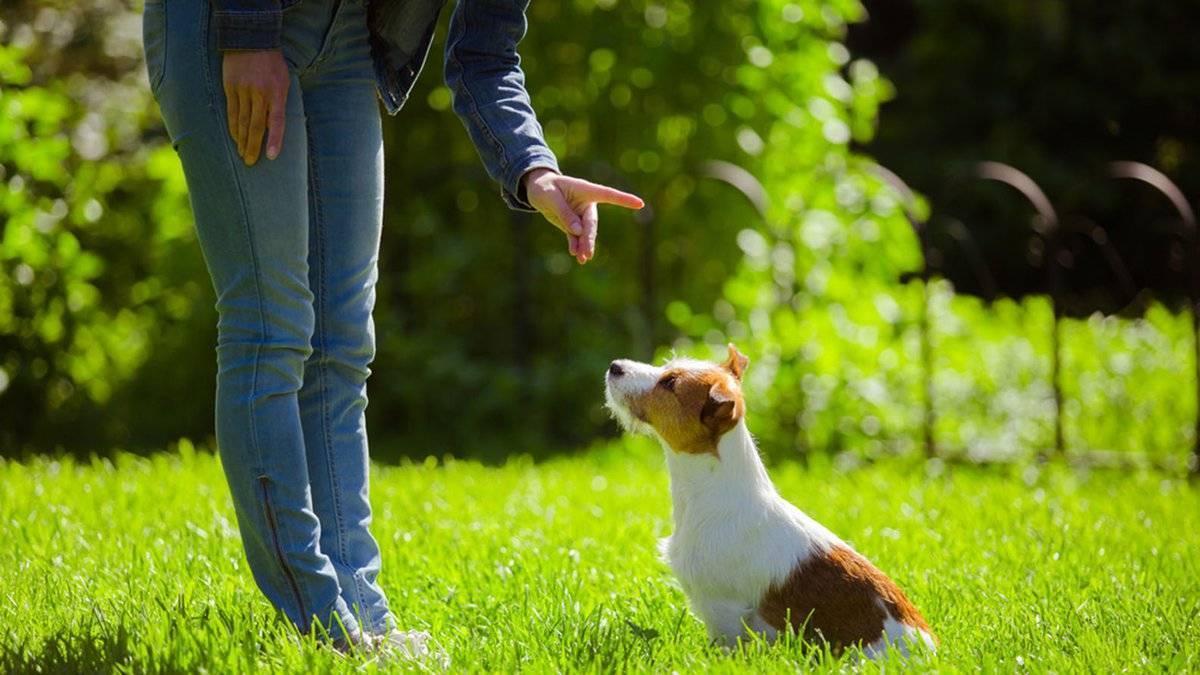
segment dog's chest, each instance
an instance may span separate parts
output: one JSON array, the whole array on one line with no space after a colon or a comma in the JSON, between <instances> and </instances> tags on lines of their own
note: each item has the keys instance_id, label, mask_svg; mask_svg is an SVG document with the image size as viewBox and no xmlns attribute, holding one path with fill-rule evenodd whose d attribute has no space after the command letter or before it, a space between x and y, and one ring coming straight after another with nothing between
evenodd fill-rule
<instances>
[{"instance_id":1,"label":"dog's chest","mask_svg":"<svg viewBox=\"0 0 1200 675\"><path fill-rule=\"evenodd\" d=\"M716 597L756 604L772 586L783 582L798 562L808 557L813 547L812 538L787 517L769 505L760 505L755 508L722 512L719 517L706 517L691 507L665 543L664 549L669 564L688 595Z\"/></svg>"}]
</instances>

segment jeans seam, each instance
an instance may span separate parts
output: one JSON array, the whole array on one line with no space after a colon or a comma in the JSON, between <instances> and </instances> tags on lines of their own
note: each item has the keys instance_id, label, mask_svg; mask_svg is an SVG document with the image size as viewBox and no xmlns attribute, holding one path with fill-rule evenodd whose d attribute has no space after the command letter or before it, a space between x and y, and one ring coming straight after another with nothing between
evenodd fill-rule
<instances>
[{"instance_id":1,"label":"jeans seam","mask_svg":"<svg viewBox=\"0 0 1200 675\"><path fill-rule=\"evenodd\" d=\"M322 428L321 432L334 515L334 530L338 555L343 563L348 559L345 540L344 523L337 470L333 458L333 446L327 394L328 360L328 305L327 300L324 215L320 187L321 178L319 169L314 159L315 153L309 152L310 189L315 213L309 228L315 228L317 261L316 308L318 315L316 337L319 355L315 362L319 395ZM357 575L353 573L352 578L359 612L365 611L362 605L364 594ZM306 131L311 142L315 137L309 127Z\"/></svg>"},{"instance_id":2,"label":"jeans seam","mask_svg":"<svg viewBox=\"0 0 1200 675\"><path fill-rule=\"evenodd\" d=\"M222 143L234 186L236 190L243 234L250 257L260 335L265 340L267 332L261 280L261 270L250 225L249 211L239 169L232 155L229 142L223 139ZM303 593L283 556L278 540L278 527L271 509L267 490L269 478L265 473L260 476L264 496L262 507L274 540L279 574L283 582L290 585L294 593L301 631L307 633L308 617L304 617L305 607ZM258 378L260 367L262 345L260 340L255 344L251 372L251 395L247 404L247 415L252 449L259 469L265 472L267 468L259 441L258 430L254 414L255 396L258 390ZM205 57L203 70L209 102L210 111L218 117L228 135L228 128L224 117L213 103L217 95L213 82L210 59ZM211 18L211 7L204 28L204 44L208 43L208 28Z\"/></svg>"},{"instance_id":3,"label":"jeans seam","mask_svg":"<svg viewBox=\"0 0 1200 675\"><path fill-rule=\"evenodd\" d=\"M328 27L322 37L319 49L316 55L312 60L303 70L300 74L307 74L314 69L320 66L328 57L333 48L333 42L334 32L338 29L338 25L343 9L345 3L341 0L336 0L336 5Z\"/></svg>"},{"instance_id":4,"label":"jeans seam","mask_svg":"<svg viewBox=\"0 0 1200 675\"><path fill-rule=\"evenodd\" d=\"M257 390L262 342L267 336L267 331L260 275L261 270L249 221L249 213L244 190L237 166L231 154L228 142L223 142L226 157L237 192L242 227L250 257L255 294L255 302L258 316L260 340L255 343L251 378L251 395L247 403L251 442L258 465L265 470L266 466L259 441L257 426L254 414L255 397ZM210 100L214 93L210 88ZM214 114L222 116L213 109Z\"/></svg>"},{"instance_id":5,"label":"jeans seam","mask_svg":"<svg viewBox=\"0 0 1200 675\"><path fill-rule=\"evenodd\" d=\"M146 21L145 10L152 6L157 5L162 14L161 26L162 36L160 43L161 54L159 58L158 74L150 73L150 55L145 53L151 93L156 96L161 89L166 73L166 65L169 49L167 42L169 35L169 16L165 2L147 2L143 11L143 21Z\"/></svg>"},{"instance_id":6,"label":"jeans seam","mask_svg":"<svg viewBox=\"0 0 1200 675\"><path fill-rule=\"evenodd\" d=\"M206 51L215 46L210 44L211 28L211 24L214 18L213 11L210 3L205 3L206 10L201 29L201 36L200 41ZM214 90L211 64L212 58L207 54L202 57L203 66L202 71L204 76L205 86L209 93L211 103Z\"/></svg>"},{"instance_id":7,"label":"jeans seam","mask_svg":"<svg viewBox=\"0 0 1200 675\"><path fill-rule=\"evenodd\" d=\"M292 591L297 605L298 617L300 622L298 626L303 634L309 632L310 618L307 613L301 591L294 574L287 562L279 542L279 534L280 528L273 509L269 495L270 478L261 474L259 481L263 491L263 504L264 512L268 520L268 526L271 533L273 546L277 561L285 579Z\"/></svg>"},{"instance_id":8,"label":"jeans seam","mask_svg":"<svg viewBox=\"0 0 1200 675\"><path fill-rule=\"evenodd\" d=\"M252 275L254 280L255 298L259 319L260 337L266 338L266 325L260 278L260 267L250 227L248 209L245 199L245 191L226 142L225 149L227 158L232 169L233 181L237 189L243 229L251 259ZM263 508L273 537L279 571L284 582L290 584L296 600L301 632L306 632L308 619L304 616L305 606L301 591L284 557L278 541L279 530L267 496L267 475L261 477L264 494ZM247 413L251 442L256 461L261 470L266 471L267 467L259 440L258 430L254 412L255 398L258 391L258 378L260 367L262 345L260 340L254 345L253 362L251 373L251 393L247 405Z\"/></svg>"}]
</instances>

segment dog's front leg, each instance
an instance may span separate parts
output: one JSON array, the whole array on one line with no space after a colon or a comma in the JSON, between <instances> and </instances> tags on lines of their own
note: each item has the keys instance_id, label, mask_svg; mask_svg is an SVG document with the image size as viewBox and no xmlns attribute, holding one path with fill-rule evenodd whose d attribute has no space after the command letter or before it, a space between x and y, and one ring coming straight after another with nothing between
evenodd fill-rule
<instances>
[{"instance_id":1,"label":"dog's front leg","mask_svg":"<svg viewBox=\"0 0 1200 675\"><path fill-rule=\"evenodd\" d=\"M769 642L775 638L775 631L761 621L756 608L743 602L730 600L698 600L694 604L694 609L706 626L711 641L727 649L736 646L739 638L748 637L751 632L762 634Z\"/></svg>"}]
</instances>

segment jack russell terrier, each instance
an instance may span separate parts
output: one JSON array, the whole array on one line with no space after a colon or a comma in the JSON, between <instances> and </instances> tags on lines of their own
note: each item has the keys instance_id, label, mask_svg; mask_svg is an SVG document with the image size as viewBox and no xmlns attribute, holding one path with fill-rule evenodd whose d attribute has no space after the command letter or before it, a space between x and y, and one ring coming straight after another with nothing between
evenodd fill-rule
<instances>
[{"instance_id":1,"label":"jack russell terrier","mask_svg":"<svg viewBox=\"0 0 1200 675\"><path fill-rule=\"evenodd\" d=\"M933 649L936 641L926 621L894 582L843 541L780 496L768 476L745 422L745 403L739 385L748 361L731 343L727 360L721 365L677 358L661 367L627 360L613 361L606 375L606 403L624 429L658 437L666 452L673 506L674 533L659 545L711 639L728 647L755 632L772 642L784 629L798 632L811 641L828 644L834 653L857 644L868 657L880 656L890 647L907 656L911 640Z\"/></svg>"}]
</instances>

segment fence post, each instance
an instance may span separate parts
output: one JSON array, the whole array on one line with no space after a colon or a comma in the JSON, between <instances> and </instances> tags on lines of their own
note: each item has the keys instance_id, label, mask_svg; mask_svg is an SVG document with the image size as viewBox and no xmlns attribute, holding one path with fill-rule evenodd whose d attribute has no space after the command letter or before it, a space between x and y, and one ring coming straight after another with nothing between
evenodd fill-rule
<instances>
[{"instance_id":1,"label":"fence post","mask_svg":"<svg viewBox=\"0 0 1200 675\"><path fill-rule=\"evenodd\" d=\"M892 188L901 196L901 206L906 219L918 238L921 257L919 276L921 283L921 304L918 321L923 391L923 444L926 458L933 458L939 455L934 436L935 412L933 362L929 314L931 270L929 264L930 244L927 223L918 217L915 210L915 196L910 187L895 173L879 164L872 164L870 171Z\"/></svg>"},{"instance_id":2,"label":"fence post","mask_svg":"<svg viewBox=\"0 0 1200 675\"><path fill-rule=\"evenodd\" d=\"M1065 451L1063 424L1063 396L1061 384L1061 347L1060 322L1058 258L1060 242L1059 223L1055 209L1041 188L1027 175L1012 166L992 161L984 161L976 166L978 177L1003 183L1019 191L1035 208L1038 217L1034 220L1034 229L1047 240L1047 272L1053 319L1052 333L1051 380L1055 404L1054 434L1055 454L1061 456Z\"/></svg>"},{"instance_id":3,"label":"fence post","mask_svg":"<svg viewBox=\"0 0 1200 675\"><path fill-rule=\"evenodd\" d=\"M910 224L916 228L921 252L921 308L919 324L922 369L924 384L924 405L923 436L926 458L936 457L938 453L935 443L934 434L935 417L932 346L930 336L929 306L930 300L930 290L929 245L927 227L911 216L909 216Z\"/></svg>"},{"instance_id":4,"label":"fence post","mask_svg":"<svg viewBox=\"0 0 1200 675\"><path fill-rule=\"evenodd\" d=\"M1189 464L1189 470L1193 478L1200 478L1200 239L1193 230L1192 252L1192 282L1190 292L1190 297L1194 354L1195 358L1196 394L1197 407L1191 460Z\"/></svg>"},{"instance_id":5,"label":"fence post","mask_svg":"<svg viewBox=\"0 0 1200 675\"><path fill-rule=\"evenodd\" d=\"M934 346L929 338L929 233L923 224L913 219L909 221L915 226L920 225L917 231L917 237L920 242L920 369L924 373L925 387L925 459L931 459L937 457L937 447L934 443L934 381Z\"/></svg>"},{"instance_id":6,"label":"fence post","mask_svg":"<svg viewBox=\"0 0 1200 675\"><path fill-rule=\"evenodd\" d=\"M1053 319L1052 330L1052 369L1051 376L1055 405L1054 450L1056 456L1063 456L1065 449L1063 426L1063 397L1061 376L1062 364L1061 333L1060 278L1058 257L1060 252L1061 238L1057 226L1049 233L1047 250L1049 255L1047 262L1048 285Z\"/></svg>"},{"instance_id":7,"label":"fence post","mask_svg":"<svg viewBox=\"0 0 1200 675\"><path fill-rule=\"evenodd\" d=\"M1193 477L1200 477L1200 233L1194 211L1178 186L1159 170L1140 162L1121 161L1108 164L1109 173L1114 177L1137 180L1154 187L1170 201L1178 213L1185 228L1185 234L1190 240L1192 253L1191 260L1192 281L1189 292L1195 360L1194 366L1197 408L1195 421L1192 453L1189 469Z\"/></svg>"}]
</instances>

